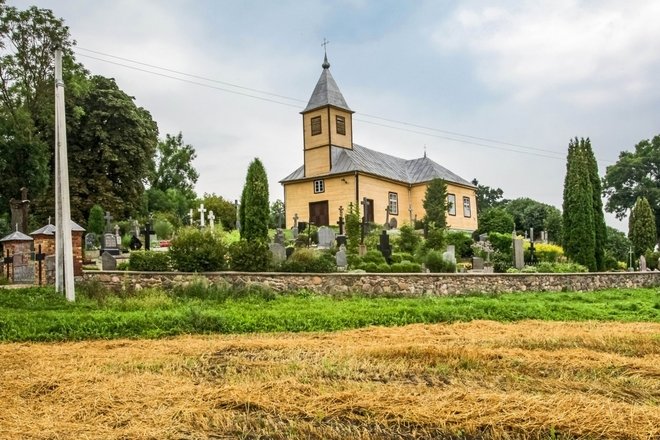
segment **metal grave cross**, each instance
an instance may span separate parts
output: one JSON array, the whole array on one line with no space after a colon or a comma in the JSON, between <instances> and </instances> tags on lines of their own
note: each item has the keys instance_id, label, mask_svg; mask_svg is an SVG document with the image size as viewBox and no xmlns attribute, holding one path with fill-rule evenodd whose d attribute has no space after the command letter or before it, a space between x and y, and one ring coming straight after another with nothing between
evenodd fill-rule
<instances>
[{"instance_id":1,"label":"metal grave cross","mask_svg":"<svg viewBox=\"0 0 660 440\"><path fill-rule=\"evenodd\" d=\"M344 209L343 206L340 206L339 209L339 219L337 222L337 223L339 226L339 235L343 235L344 233L344 227L343 229L345 222L343 217L343 213Z\"/></svg>"},{"instance_id":2,"label":"metal grave cross","mask_svg":"<svg viewBox=\"0 0 660 440\"><path fill-rule=\"evenodd\" d=\"M198 211L200 214L200 227L204 227L205 225L205 218L204 214L206 211L205 207L204 209L204 204L202 203L199 208Z\"/></svg>"}]
</instances>

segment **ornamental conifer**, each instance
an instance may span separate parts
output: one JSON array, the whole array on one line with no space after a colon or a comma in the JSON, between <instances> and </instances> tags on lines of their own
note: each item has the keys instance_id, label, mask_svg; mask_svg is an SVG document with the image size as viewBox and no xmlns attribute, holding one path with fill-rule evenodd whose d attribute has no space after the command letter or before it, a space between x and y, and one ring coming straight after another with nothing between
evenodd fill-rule
<instances>
[{"instance_id":1,"label":"ornamental conifer","mask_svg":"<svg viewBox=\"0 0 660 440\"><path fill-rule=\"evenodd\" d=\"M268 227L270 211L269 202L269 192L267 175L264 167L261 161L256 157L249 166L247 173L246 180L241 197L241 204L239 212L239 216L241 221L241 238L251 241L256 240L264 242L268 240Z\"/></svg>"},{"instance_id":2,"label":"ornamental conifer","mask_svg":"<svg viewBox=\"0 0 660 440\"><path fill-rule=\"evenodd\" d=\"M653 250L656 243L657 234L655 220L653 211L648 201L645 197L638 197L629 217L629 232L628 237L632 244L636 257L644 254L648 251Z\"/></svg>"},{"instance_id":3,"label":"ornamental conifer","mask_svg":"<svg viewBox=\"0 0 660 440\"><path fill-rule=\"evenodd\" d=\"M592 191L592 207L594 214L595 251L596 270L600 271L605 270L605 261L604 250L606 239L606 227L603 210L601 180L598 174L598 167L591 145L590 138L580 140L580 146L584 153L587 163L589 173L589 177Z\"/></svg>"},{"instance_id":4,"label":"ornamental conifer","mask_svg":"<svg viewBox=\"0 0 660 440\"><path fill-rule=\"evenodd\" d=\"M569 141L569 150L567 160L567 172L564 187L563 216L564 223L563 244L565 254L572 260L587 267L591 271L597 270L595 253L596 239L593 203L593 191L589 171L589 163L585 149L580 145L585 141L576 139Z\"/></svg>"}]
</instances>

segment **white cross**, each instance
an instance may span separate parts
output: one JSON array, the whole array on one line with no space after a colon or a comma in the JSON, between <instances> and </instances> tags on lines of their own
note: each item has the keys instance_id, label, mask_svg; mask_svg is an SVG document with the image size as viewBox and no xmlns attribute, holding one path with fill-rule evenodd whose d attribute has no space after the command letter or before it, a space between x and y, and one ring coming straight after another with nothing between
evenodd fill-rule
<instances>
[{"instance_id":1,"label":"white cross","mask_svg":"<svg viewBox=\"0 0 660 440\"><path fill-rule=\"evenodd\" d=\"M193 209L191 208L189 212L190 224L191 225L193 225Z\"/></svg>"},{"instance_id":2,"label":"white cross","mask_svg":"<svg viewBox=\"0 0 660 440\"><path fill-rule=\"evenodd\" d=\"M214 229L214 224L215 216L212 210L210 210L208 216L209 224L211 229Z\"/></svg>"},{"instance_id":3,"label":"white cross","mask_svg":"<svg viewBox=\"0 0 660 440\"><path fill-rule=\"evenodd\" d=\"M204 227L205 225L205 218L204 214L206 211L205 207L204 209L204 204L202 203L199 208L198 211L200 214L200 227Z\"/></svg>"}]
</instances>

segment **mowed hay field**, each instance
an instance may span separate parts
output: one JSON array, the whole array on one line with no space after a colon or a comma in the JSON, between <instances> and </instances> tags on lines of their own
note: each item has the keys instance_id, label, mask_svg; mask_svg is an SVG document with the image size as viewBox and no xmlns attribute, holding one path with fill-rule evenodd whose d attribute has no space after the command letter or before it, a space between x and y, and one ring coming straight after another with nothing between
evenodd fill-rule
<instances>
[{"instance_id":1,"label":"mowed hay field","mask_svg":"<svg viewBox=\"0 0 660 440\"><path fill-rule=\"evenodd\" d=\"M332 333L300 333L218 336L186 336L157 340L125 340L60 343L8 343L0 345L0 438L81 439L311 438L316 439L445 438L539 439L568 438L660 439L660 323L577 323L526 321L515 323L475 321L468 323L418 325L390 328L377 327Z\"/></svg>"}]
</instances>

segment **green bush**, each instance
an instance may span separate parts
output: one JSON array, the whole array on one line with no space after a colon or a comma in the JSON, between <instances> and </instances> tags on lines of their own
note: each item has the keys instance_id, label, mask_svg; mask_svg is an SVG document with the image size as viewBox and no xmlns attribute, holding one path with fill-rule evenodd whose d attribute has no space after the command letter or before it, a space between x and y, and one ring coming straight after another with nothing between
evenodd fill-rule
<instances>
[{"instance_id":1,"label":"green bush","mask_svg":"<svg viewBox=\"0 0 660 440\"><path fill-rule=\"evenodd\" d=\"M353 269L357 268L363 264L363 260L362 259L359 255L355 254L349 254L351 253L347 254L347 260L349 268Z\"/></svg>"},{"instance_id":2,"label":"green bush","mask_svg":"<svg viewBox=\"0 0 660 440\"><path fill-rule=\"evenodd\" d=\"M289 272L324 273L336 272L336 260L330 252L312 250L312 249L303 248L297 250L285 261L279 266L278 271L285 272Z\"/></svg>"},{"instance_id":3,"label":"green bush","mask_svg":"<svg viewBox=\"0 0 660 440\"><path fill-rule=\"evenodd\" d=\"M410 261L404 260L404 261L392 264L391 267L391 272L396 273L417 273L421 272L421 266L419 263L415 263Z\"/></svg>"},{"instance_id":4,"label":"green bush","mask_svg":"<svg viewBox=\"0 0 660 440\"><path fill-rule=\"evenodd\" d=\"M537 265L529 265L525 266L520 270L513 268L508 268L507 273L579 273L588 271L587 267L576 263L562 263L542 262Z\"/></svg>"},{"instance_id":5,"label":"green bush","mask_svg":"<svg viewBox=\"0 0 660 440\"><path fill-rule=\"evenodd\" d=\"M426 241L425 242L423 248L428 251L434 250L437 251L444 250L445 246L445 239L444 230L442 229L429 228Z\"/></svg>"},{"instance_id":6,"label":"green bush","mask_svg":"<svg viewBox=\"0 0 660 440\"><path fill-rule=\"evenodd\" d=\"M170 256L168 252L144 251L133 251L130 255L128 265L128 269L132 271L166 271L170 270Z\"/></svg>"},{"instance_id":7,"label":"green bush","mask_svg":"<svg viewBox=\"0 0 660 440\"><path fill-rule=\"evenodd\" d=\"M414 254L419 246L421 239L420 235L418 234L412 226L408 224L404 224L399 228L400 234L398 242L398 250L405 253Z\"/></svg>"},{"instance_id":8,"label":"green bush","mask_svg":"<svg viewBox=\"0 0 660 440\"><path fill-rule=\"evenodd\" d=\"M454 263L444 260L442 252L438 251L431 251L426 254L424 262L426 267L430 272L437 273L452 273L456 271L456 266Z\"/></svg>"},{"instance_id":9,"label":"green bush","mask_svg":"<svg viewBox=\"0 0 660 440\"><path fill-rule=\"evenodd\" d=\"M249 241L242 239L231 244L229 248L229 254L231 259L230 268L235 271L256 272L268 271L271 259L271 253L267 243L259 240Z\"/></svg>"},{"instance_id":10,"label":"green bush","mask_svg":"<svg viewBox=\"0 0 660 440\"><path fill-rule=\"evenodd\" d=\"M226 270L227 266L225 257L227 252L226 246L219 235L213 234L209 229L201 230L189 227L179 229L178 234L171 242L169 253L173 267L177 270L185 272L196 272L219 271Z\"/></svg>"},{"instance_id":11,"label":"green bush","mask_svg":"<svg viewBox=\"0 0 660 440\"><path fill-rule=\"evenodd\" d=\"M364 270L365 272L376 273L378 272L378 264L377 264L373 262L368 262L370 263L364 263L357 268Z\"/></svg>"},{"instance_id":12,"label":"green bush","mask_svg":"<svg viewBox=\"0 0 660 440\"><path fill-rule=\"evenodd\" d=\"M308 234L300 233L295 240L295 247L299 248L302 247L307 247L309 244L309 238Z\"/></svg>"},{"instance_id":13,"label":"green bush","mask_svg":"<svg viewBox=\"0 0 660 440\"><path fill-rule=\"evenodd\" d=\"M504 255L511 256L513 251L513 242L511 234L505 234L492 232L488 234L488 240L492 245L494 249L500 252Z\"/></svg>"},{"instance_id":14,"label":"green bush","mask_svg":"<svg viewBox=\"0 0 660 440\"><path fill-rule=\"evenodd\" d=\"M646 262L648 271L649 270L660 269L660 266L658 265L660 258L660 252L652 252L648 251L645 255Z\"/></svg>"},{"instance_id":15,"label":"green bush","mask_svg":"<svg viewBox=\"0 0 660 440\"><path fill-rule=\"evenodd\" d=\"M159 239L170 239L174 230L174 225L167 220L161 219L163 220L155 220L153 228L156 234Z\"/></svg>"},{"instance_id":16,"label":"green bush","mask_svg":"<svg viewBox=\"0 0 660 440\"><path fill-rule=\"evenodd\" d=\"M446 244L455 246L455 254L457 258L468 258L473 256L472 245L474 242L469 234L463 232L455 231L447 231L445 235Z\"/></svg>"},{"instance_id":17,"label":"green bush","mask_svg":"<svg viewBox=\"0 0 660 440\"><path fill-rule=\"evenodd\" d=\"M386 263L386 261L380 251L372 250L366 253L362 258L363 262L366 263L372 263L379 264Z\"/></svg>"},{"instance_id":18,"label":"green bush","mask_svg":"<svg viewBox=\"0 0 660 440\"><path fill-rule=\"evenodd\" d=\"M400 263L404 261L410 261L408 262L414 261L414 258L412 254L403 252L392 253L391 259L393 263Z\"/></svg>"}]
</instances>

